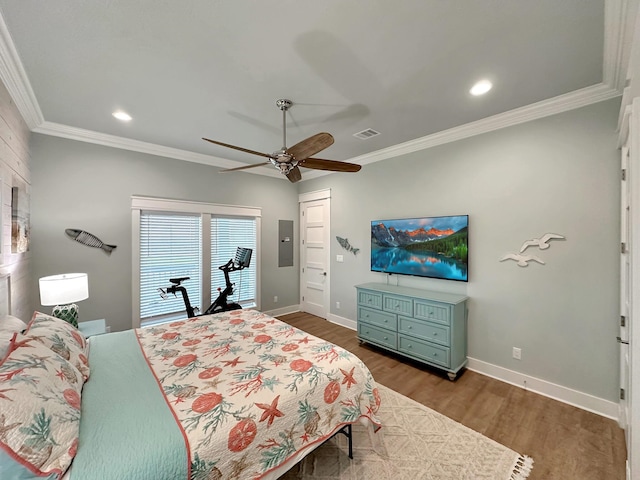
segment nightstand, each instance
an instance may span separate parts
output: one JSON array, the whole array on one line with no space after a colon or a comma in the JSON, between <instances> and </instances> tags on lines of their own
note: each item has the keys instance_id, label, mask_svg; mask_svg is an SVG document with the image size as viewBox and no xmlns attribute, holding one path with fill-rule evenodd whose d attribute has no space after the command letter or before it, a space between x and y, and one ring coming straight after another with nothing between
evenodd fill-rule
<instances>
[{"instance_id":1,"label":"nightstand","mask_svg":"<svg viewBox=\"0 0 640 480\"><path fill-rule=\"evenodd\" d=\"M106 324L106 319L98 319L96 320L86 321L78 323L78 328L83 335L87 338L96 335L107 333Z\"/></svg>"}]
</instances>

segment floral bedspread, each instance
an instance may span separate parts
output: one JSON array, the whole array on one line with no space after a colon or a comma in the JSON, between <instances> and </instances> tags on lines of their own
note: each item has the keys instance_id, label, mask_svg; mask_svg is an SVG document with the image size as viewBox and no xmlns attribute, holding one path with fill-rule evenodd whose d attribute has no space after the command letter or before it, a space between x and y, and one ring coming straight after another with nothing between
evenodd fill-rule
<instances>
[{"instance_id":1,"label":"floral bedspread","mask_svg":"<svg viewBox=\"0 0 640 480\"><path fill-rule=\"evenodd\" d=\"M225 478L258 479L285 462L298 451L328 438L345 425L366 418L376 425L381 425L375 415L380 405L380 396L369 370L355 355L335 345L313 336L260 312L249 310L238 310L220 314L194 318L157 327L136 330L137 337L145 355L187 440L190 460L190 479L197 480Z\"/></svg>"}]
</instances>

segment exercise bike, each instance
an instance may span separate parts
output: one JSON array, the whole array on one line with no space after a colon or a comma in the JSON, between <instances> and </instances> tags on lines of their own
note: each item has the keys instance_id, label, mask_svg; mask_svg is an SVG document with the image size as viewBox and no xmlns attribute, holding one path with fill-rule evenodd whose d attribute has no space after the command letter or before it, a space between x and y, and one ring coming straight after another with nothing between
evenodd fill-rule
<instances>
[{"instance_id":1,"label":"exercise bike","mask_svg":"<svg viewBox=\"0 0 640 480\"><path fill-rule=\"evenodd\" d=\"M223 271L226 284L224 290L218 288L219 294L215 301L206 309L204 313L200 314L198 307L193 307L190 302L186 288L181 283L191 278L189 277L181 277L168 279L173 284L166 288L159 288L160 296L165 300L170 293L177 297L177 292L181 293L185 306L187 315L189 318L235 310L242 309L240 304L233 302L229 303L227 298L233 294L233 289L235 284L230 281L229 273L241 270L250 266L252 250L248 248L238 247L234 259L231 259L225 264L217 268Z\"/></svg>"}]
</instances>

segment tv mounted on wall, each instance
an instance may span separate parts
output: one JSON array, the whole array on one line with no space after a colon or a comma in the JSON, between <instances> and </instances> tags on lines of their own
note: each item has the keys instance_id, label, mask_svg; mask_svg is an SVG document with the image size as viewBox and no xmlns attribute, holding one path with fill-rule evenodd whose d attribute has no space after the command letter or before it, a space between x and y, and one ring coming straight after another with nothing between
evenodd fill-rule
<instances>
[{"instance_id":1,"label":"tv mounted on wall","mask_svg":"<svg viewBox=\"0 0 640 480\"><path fill-rule=\"evenodd\" d=\"M383 220L375 220L371 222L371 270L391 274L400 274L468 282L468 214L459 216L446 216Z\"/></svg>"}]
</instances>

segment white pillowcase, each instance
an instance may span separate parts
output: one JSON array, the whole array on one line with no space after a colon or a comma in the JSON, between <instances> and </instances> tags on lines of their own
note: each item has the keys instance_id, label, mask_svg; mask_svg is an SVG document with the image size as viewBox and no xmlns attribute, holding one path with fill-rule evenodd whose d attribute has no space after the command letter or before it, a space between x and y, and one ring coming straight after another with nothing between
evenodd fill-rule
<instances>
[{"instance_id":1,"label":"white pillowcase","mask_svg":"<svg viewBox=\"0 0 640 480\"><path fill-rule=\"evenodd\" d=\"M7 315L0 319L0 361L2 361L8 352L10 342L13 336L17 332L22 332L27 328L27 324L15 316Z\"/></svg>"},{"instance_id":2,"label":"white pillowcase","mask_svg":"<svg viewBox=\"0 0 640 480\"><path fill-rule=\"evenodd\" d=\"M27 324L20 319L14 316L10 315L6 315L0 319L0 332L23 332L27 328Z\"/></svg>"},{"instance_id":3,"label":"white pillowcase","mask_svg":"<svg viewBox=\"0 0 640 480\"><path fill-rule=\"evenodd\" d=\"M0 364L8 352L10 345L12 339L15 334L15 332L4 331L0 331Z\"/></svg>"}]
</instances>

